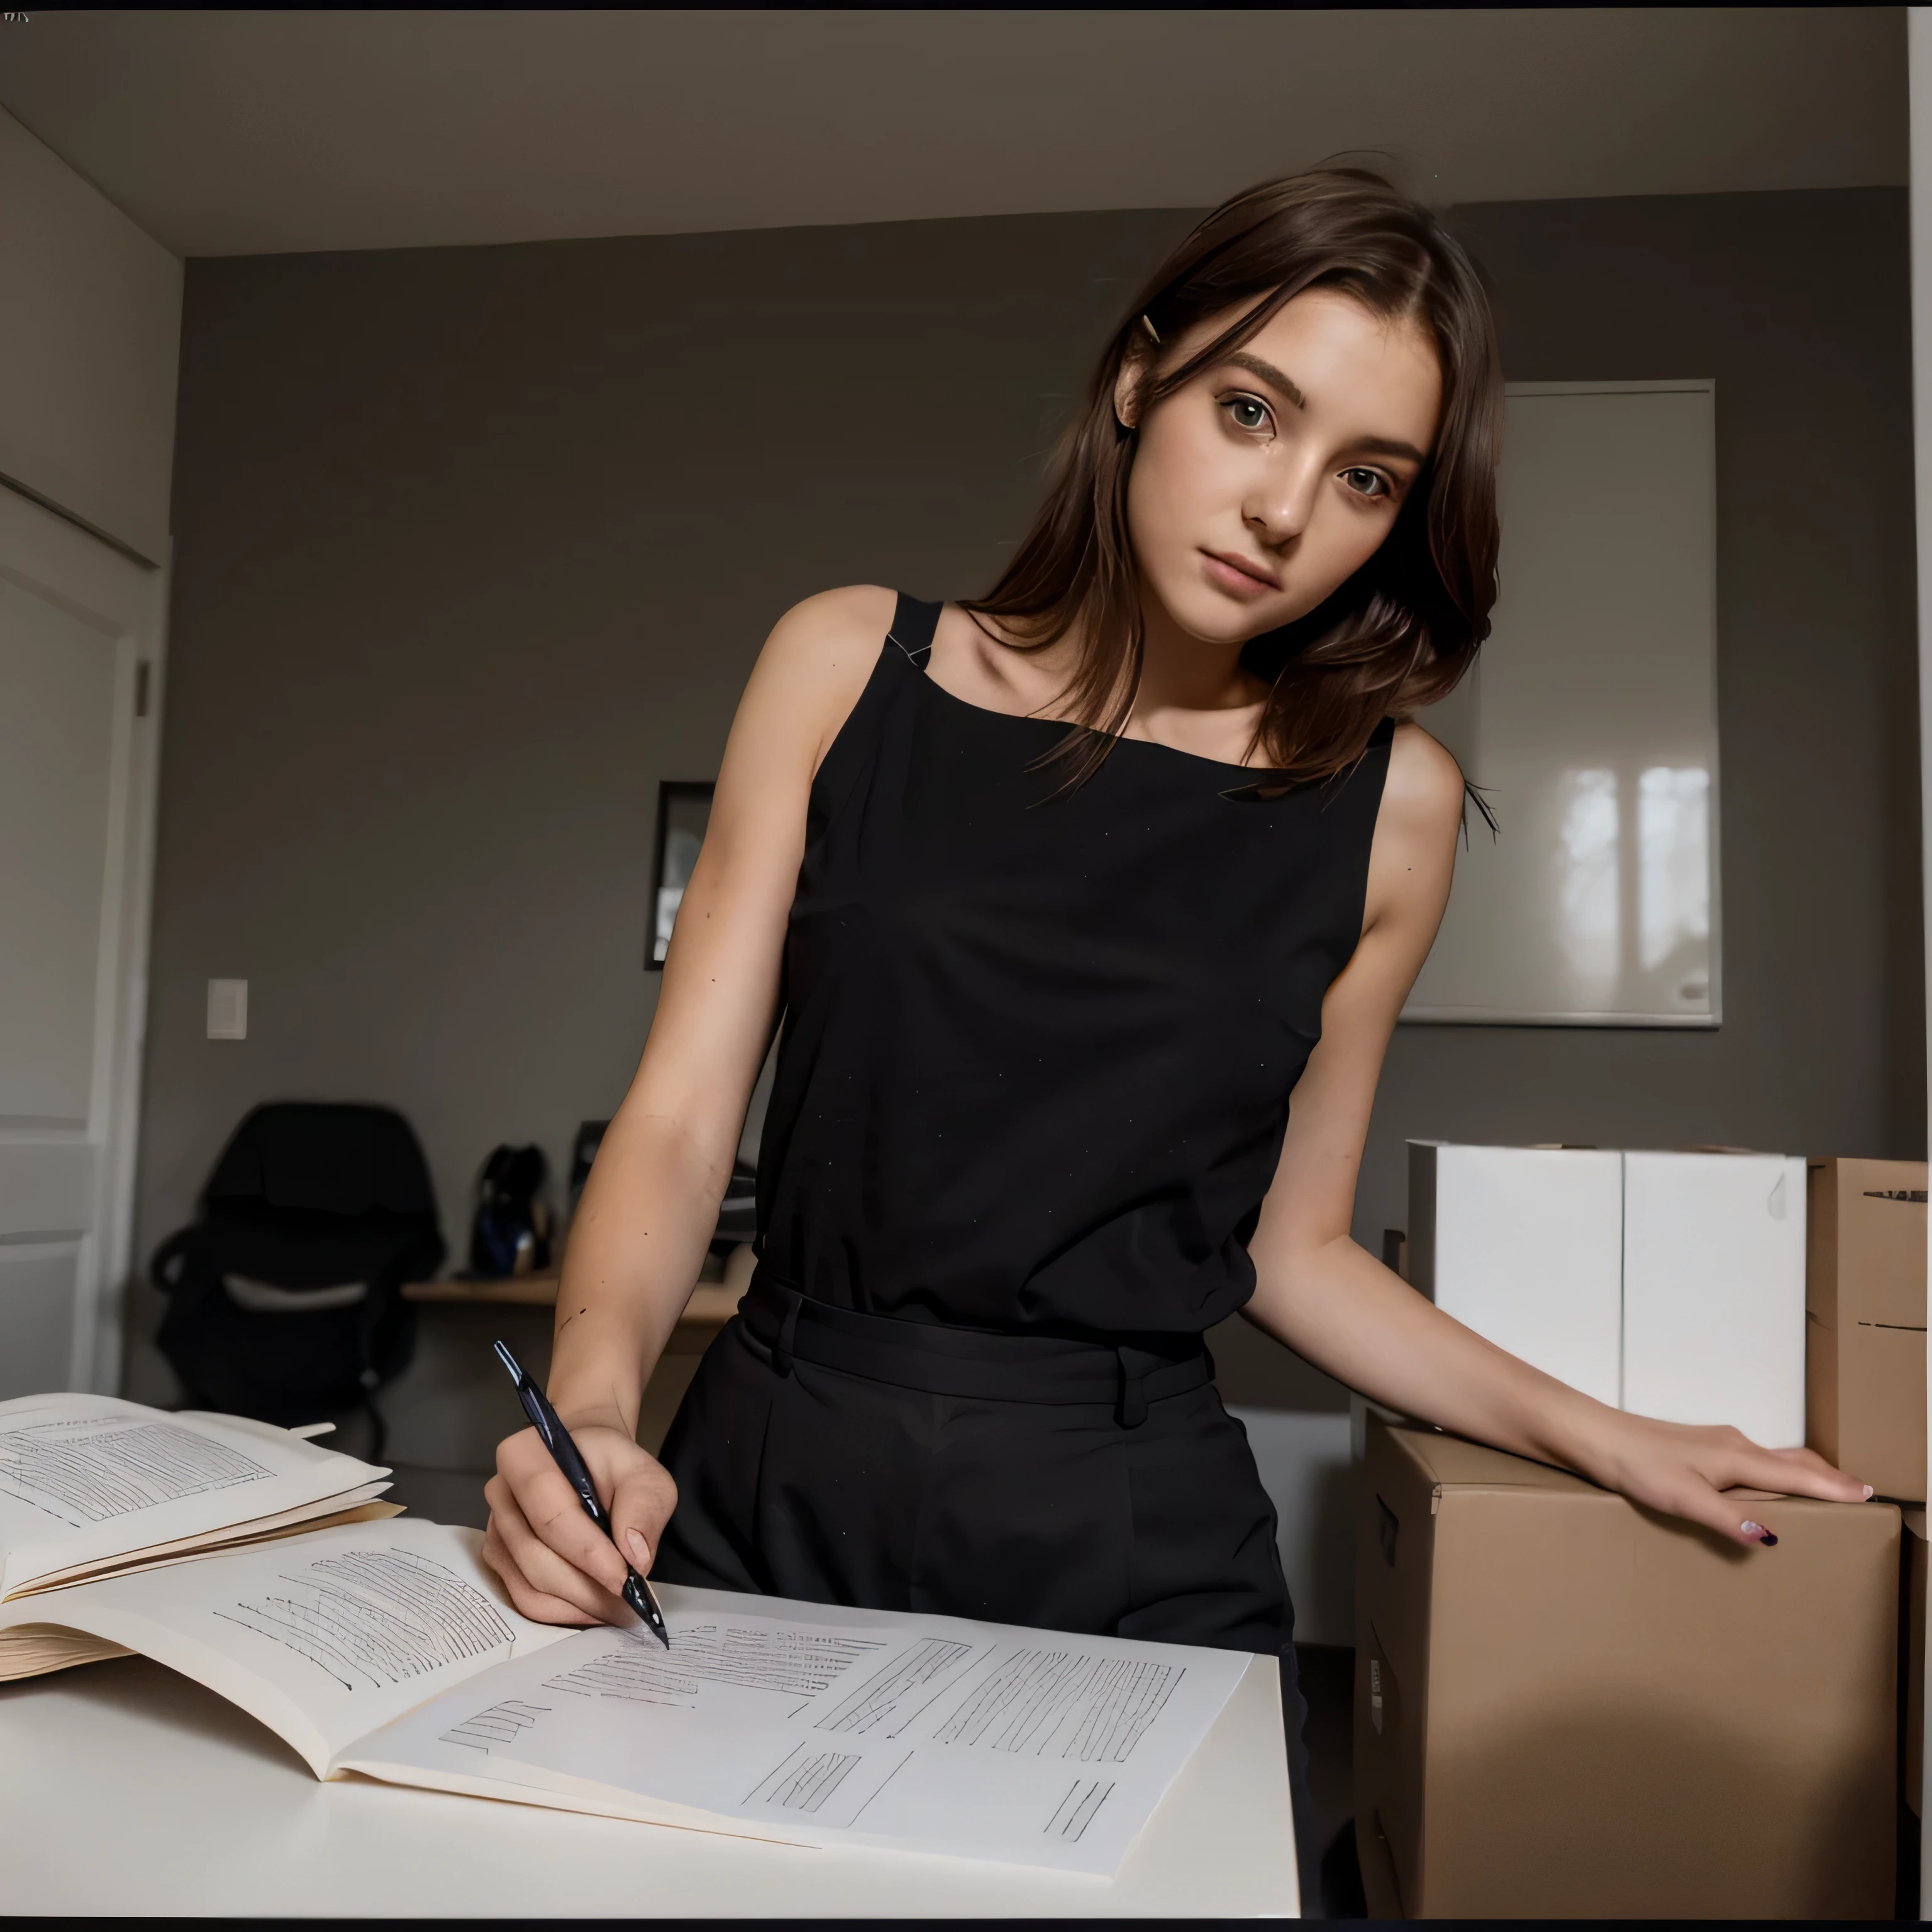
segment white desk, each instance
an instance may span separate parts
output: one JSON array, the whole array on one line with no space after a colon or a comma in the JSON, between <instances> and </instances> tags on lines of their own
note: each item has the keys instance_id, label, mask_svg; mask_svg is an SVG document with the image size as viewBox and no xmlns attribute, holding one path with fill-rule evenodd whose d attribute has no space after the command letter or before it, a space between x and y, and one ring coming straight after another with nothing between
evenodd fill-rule
<instances>
[{"instance_id":1,"label":"white desk","mask_svg":"<svg viewBox=\"0 0 1932 1932\"><path fill-rule=\"evenodd\" d=\"M320 1784L275 1736L201 1687L144 1659L121 1660L0 1688L0 1904L8 1914L721 1916L1295 1916L1298 1898L1276 1672L1273 1659L1258 1658L1111 1883L1070 1874L866 1850L806 1850L349 1780Z\"/></svg>"}]
</instances>

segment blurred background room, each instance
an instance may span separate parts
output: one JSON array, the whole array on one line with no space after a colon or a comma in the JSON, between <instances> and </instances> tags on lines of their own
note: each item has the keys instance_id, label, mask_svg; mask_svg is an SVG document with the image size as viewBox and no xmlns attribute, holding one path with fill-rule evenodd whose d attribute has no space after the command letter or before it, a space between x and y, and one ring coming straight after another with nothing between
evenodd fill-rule
<instances>
[{"instance_id":1,"label":"blurred background room","mask_svg":"<svg viewBox=\"0 0 1932 1932\"><path fill-rule=\"evenodd\" d=\"M1091 354L1143 274L1205 208L1249 182L1336 157L1380 170L1444 212L1490 278L1512 395L1497 639L1438 724L1497 811L1498 837L1474 818L1450 927L1389 1054L1359 1186L1356 1238L1417 1280L1410 1142L1578 1152L1714 1148L1923 1164L1926 1134L1905 9L1854 8L1333 11L46 13L0 23L0 473L21 524L0 578L0 1397L64 1386L176 1407L196 1396L162 1337L170 1238L224 1214L251 1226L292 1187L310 1216L347 1215L371 1243L324 1390L346 1446L380 1449L412 1508L479 1526L495 1443L523 1419L488 1346L500 1334L541 1377L574 1194L636 1064L736 699L766 632L789 604L827 585L873 582L938 598L983 590L1024 526ZM1359 1465L1371 1419L1340 1385L1237 1319L1210 1336L1224 1399L1242 1415L1281 1516L1328 1829L1350 1817ZM766 1070L710 1259L646 1405L651 1442L747 1279ZM1781 1359L1804 1366L1804 1314L1787 1309Z\"/></svg>"}]
</instances>

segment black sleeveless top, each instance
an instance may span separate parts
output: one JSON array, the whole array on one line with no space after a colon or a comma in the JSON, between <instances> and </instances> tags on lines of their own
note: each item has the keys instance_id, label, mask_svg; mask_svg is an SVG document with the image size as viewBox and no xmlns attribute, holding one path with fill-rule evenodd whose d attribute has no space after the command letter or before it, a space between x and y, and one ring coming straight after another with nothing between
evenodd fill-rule
<instances>
[{"instance_id":1,"label":"black sleeveless top","mask_svg":"<svg viewBox=\"0 0 1932 1932\"><path fill-rule=\"evenodd\" d=\"M923 674L940 607L902 598L874 671L816 775L784 960L785 1021L758 1168L762 1270L836 1307L994 1331L1089 1335L1204 1330L1249 1299L1255 1276L1244 1247L1275 1170L1293 1088L1318 1036L1322 997L1356 948L1393 726L1383 724L1359 764L1329 781L1266 796L1265 775L1131 738L1117 740L1097 775L1069 793L1061 767L1037 768L1066 726L994 712L953 697Z\"/></svg>"}]
</instances>

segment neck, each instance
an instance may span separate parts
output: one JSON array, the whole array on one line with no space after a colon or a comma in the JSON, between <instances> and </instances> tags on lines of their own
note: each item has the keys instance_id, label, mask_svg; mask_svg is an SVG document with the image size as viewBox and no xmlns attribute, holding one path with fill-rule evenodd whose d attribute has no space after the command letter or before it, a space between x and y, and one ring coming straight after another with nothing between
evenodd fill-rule
<instances>
[{"instance_id":1,"label":"neck","mask_svg":"<svg viewBox=\"0 0 1932 1932\"><path fill-rule=\"evenodd\" d=\"M1150 590L1142 585L1144 657L1130 733L1165 738L1174 727L1220 719L1232 724L1232 713L1249 713L1242 726L1246 729L1266 694L1264 685L1241 667L1242 640L1228 642L1201 639L1183 630Z\"/></svg>"}]
</instances>

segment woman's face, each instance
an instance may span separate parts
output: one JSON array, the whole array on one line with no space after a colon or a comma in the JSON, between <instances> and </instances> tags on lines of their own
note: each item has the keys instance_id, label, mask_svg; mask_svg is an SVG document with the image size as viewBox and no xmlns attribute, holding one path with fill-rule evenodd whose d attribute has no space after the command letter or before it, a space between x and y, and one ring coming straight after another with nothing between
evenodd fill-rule
<instances>
[{"instance_id":1,"label":"woman's face","mask_svg":"<svg viewBox=\"0 0 1932 1932\"><path fill-rule=\"evenodd\" d=\"M1183 632L1206 642L1238 643L1306 615L1344 583L1384 541L1432 447L1442 399L1440 368L1428 338L1412 323L1384 322L1347 296L1318 289L1291 299L1253 338L1146 412L1128 486L1127 520L1142 586ZM1160 347L1160 365L1175 367L1228 326L1224 315ZM1132 421L1136 369L1124 370L1115 400L1124 421Z\"/></svg>"}]
</instances>

